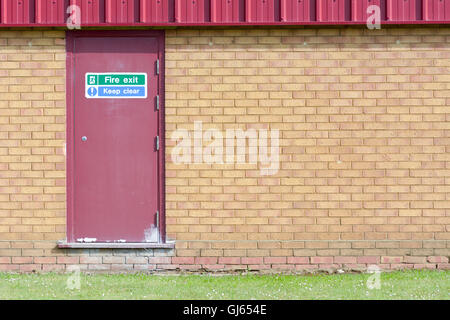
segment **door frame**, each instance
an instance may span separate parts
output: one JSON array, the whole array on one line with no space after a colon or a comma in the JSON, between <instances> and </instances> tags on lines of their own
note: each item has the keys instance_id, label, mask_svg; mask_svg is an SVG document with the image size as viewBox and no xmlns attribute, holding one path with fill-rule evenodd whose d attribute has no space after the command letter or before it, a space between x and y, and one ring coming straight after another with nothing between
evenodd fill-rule
<instances>
[{"instance_id":1,"label":"door frame","mask_svg":"<svg viewBox=\"0 0 450 320\"><path fill-rule=\"evenodd\" d=\"M166 243L165 195L165 99L165 90L164 86L165 82L165 30L84 30L82 31L66 31L66 197L67 203L66 216L66 232L67 242L74 243L74 218L75 214L74 183L74 131L75 127L74 122L74 75L73 71L74 63L74 42L76 38L85 37L151 37L156 39L158 43L159 75L157 88L160 99L158 122L158 134L160 138L160 146L158 156L158 168L159 172L158 183L159 233L160 231L160 243Z\"/></svg>"}]
</instances>

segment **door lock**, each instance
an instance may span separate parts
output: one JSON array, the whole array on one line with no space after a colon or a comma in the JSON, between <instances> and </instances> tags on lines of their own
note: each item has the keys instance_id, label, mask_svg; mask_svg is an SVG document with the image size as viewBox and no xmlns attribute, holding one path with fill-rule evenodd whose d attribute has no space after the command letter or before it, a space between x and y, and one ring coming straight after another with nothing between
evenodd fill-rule
<instances>
[{"instance_id":1,"label":"door lock","mask_svg":"<svg viewBox=\"0 0 450 320\"><path fill-rule=\"evenodd\" d=\"M87 141L87 137L85 136L84 136L80 139L84 142Z\"/></svg>"}]
</instances>

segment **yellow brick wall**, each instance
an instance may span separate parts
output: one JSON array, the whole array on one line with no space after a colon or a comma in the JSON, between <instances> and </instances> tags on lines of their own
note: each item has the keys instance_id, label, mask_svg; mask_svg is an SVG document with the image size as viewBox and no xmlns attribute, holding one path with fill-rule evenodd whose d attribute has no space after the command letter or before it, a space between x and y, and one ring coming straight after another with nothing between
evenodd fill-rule
<instances>
[{"instance_id":1,"label":"yellow brick wall","mask_svg":"<svg viewBox=\"0 0 450 320\"><path fill-rule=\"evenodd\" d=\"M65 158L64 154L65 132L65 32L48 30L38 31L22 31L3 29L0 32L0 197L0 240L57 240L65 237Z\"/></svg>"},{"instance_id":2,"label":"yellow brick wall","mask_svg":"<svg viewBox=\"0 0 450 320\"><path fill-rule=\"evenodd\" d=\"M450 28L418 28L398 27L372 31L362 27L350 28L271 28L198 30L188 29L166 31L166 139L167 147L166 182L167 232L169 237L178 240L177 255L187 257L240 257L245 256L280 257L317 255L334 256L343 254L346 248L356 255L386 255L391 247L401 256L412 249L422 252L440 242L441 253L448 256L450 192L449 119L450 85ZM230 128L267 128L280 130L280 171L274 176L261 176L257 165L209 164L175 164L170 160L172 150L177 142L170 139L176 129L193 129L194 121L202 121L204 129L216 128L223 132ZM198 264L195 259L184 259L182 263ZM254 264L267 263L266 259L259 259Z\"/></svg>"},{"instance_id":3,"label":"yellow brick wall","mask_svg":"<svg viewBox=\"0 0 450 320\"><path fill-rule=\"evenodd\" d=\"M168 238L177 240L175 252L162 249L148 251L92 250L59 250L55 242L65 238L65 36L63 31L1 29L0 34L0 271L57 271L77 264L83 270L97 271L191 269L279 269L298 270L337 267L354 268L376 263L385 268L449 268L450 245L449 144L448 106L450 101L450 28L423 27L419 28L395 27L372 31L360 27L328 28L179 29L166 31L166 209ZM280 133L280 170L273 176L261 176L258 164L173 164L170 153L177 142L170 139L176 129L192 130L195 121L203 121L203 129L256 128L278 129Z\"/></svg>"}]
</instances>

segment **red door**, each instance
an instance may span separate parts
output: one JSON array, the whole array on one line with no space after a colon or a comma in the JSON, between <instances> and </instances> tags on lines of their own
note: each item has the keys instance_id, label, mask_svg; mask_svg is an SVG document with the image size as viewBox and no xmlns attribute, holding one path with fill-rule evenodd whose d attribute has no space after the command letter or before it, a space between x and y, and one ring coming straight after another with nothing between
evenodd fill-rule
<instances>
[{"instance_id":1,"label":"red door","mask_svg":"<svg viewBox=\"0 0 450 320\"><path fill-rule=\"evenodd\" d=\"M158 144L160 133L160 109L158 104L160 91L159 59L161 59L162 45L160 36L130 33L121 33L116 36L112 33L72 33L68 37L68 103L70 109L68 123L68 242L160 242L161 238L159 227L161 169ZM125 81L129 90L135 74L146 75L146 83L138 83L145 86L146 93L133 96L122 95L116 97L114 89L129 93L121 87L119 81ZM88 86L88 75L99 74L98 82L109 81L118 87L95 87L96 91ZM124 80L123 75L128 75L130 80ZM101 78L104 73L112 76ZM101 91L106 92L100 99ZM115 76L121 80L113 81Z\"/></svg>"}]
</instances>

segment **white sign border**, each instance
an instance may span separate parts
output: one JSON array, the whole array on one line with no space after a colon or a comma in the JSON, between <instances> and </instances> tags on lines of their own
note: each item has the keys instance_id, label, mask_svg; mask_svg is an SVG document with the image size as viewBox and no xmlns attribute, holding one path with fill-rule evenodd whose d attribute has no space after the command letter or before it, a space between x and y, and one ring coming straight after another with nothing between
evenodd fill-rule
<instances>
[{"instance_id":1,"label":"white sign border","mask_svg":"<svg viewBox=\"0 0 450 320\"><path fill-rule=\"evenodd\" d=\"M85 83L84 81L85 89L85 98L90 99L147 99L148 97L148 75L147 73L139 72L110 72L102 73L90 72L86 72L85 75ZM88 85L88 79L88 75L113 75L115 74L119 74L140 75L144 75L145 77L145 96L118 96L120 97L114 96L98 96L98 95L93 97L88 94L88 89L92 87L94 87L98 90L99 85ZM119 85L119 87L122 86L126 86L124 85Z\"/></svg>"}]
</instances>

